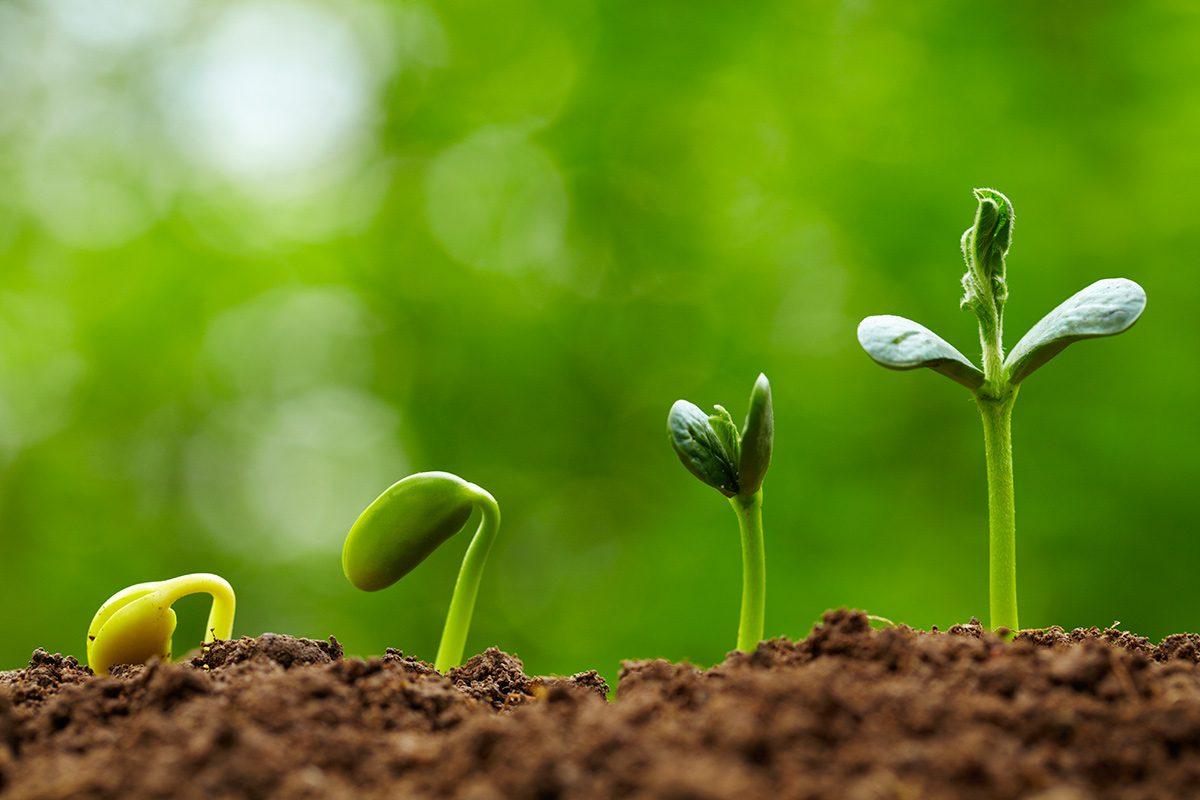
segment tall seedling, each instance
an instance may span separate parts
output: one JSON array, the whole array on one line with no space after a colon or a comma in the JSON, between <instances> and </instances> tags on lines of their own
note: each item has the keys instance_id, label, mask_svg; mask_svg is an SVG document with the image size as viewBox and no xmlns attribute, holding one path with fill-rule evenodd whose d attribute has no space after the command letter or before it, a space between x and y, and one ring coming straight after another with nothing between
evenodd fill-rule
<instances>
[{"instance_id":1,"label":"tall seedling","mask_svg":"<svg viewBox=\"0 0 1200 800\"><path fill-rule=\"evenodd\" d=\"M959 383L973 393L983 421L989 502L989 584L991 627L1018 630L1015 547L1015 516L1011 427L1012 410L1020 386L1027 377L1075 341L1121 334L1135 323L1146 306L1146 294L1138 284L1123 278L1099 280L1066 300L1030 329L1006 356L1003 346L1003 311L1008 298L1006 259L1012 239L1014 212L1008 197L993 189L975 189L977 208L974 223L962 236L961 247L966 266L962 306L970 310L977 320L982 351L982 369L934 332L910 320L889 315L867 317L858 327L858 340L869 356L884 367L899 370L929 368Z\"/></svg>"}]
</instances>

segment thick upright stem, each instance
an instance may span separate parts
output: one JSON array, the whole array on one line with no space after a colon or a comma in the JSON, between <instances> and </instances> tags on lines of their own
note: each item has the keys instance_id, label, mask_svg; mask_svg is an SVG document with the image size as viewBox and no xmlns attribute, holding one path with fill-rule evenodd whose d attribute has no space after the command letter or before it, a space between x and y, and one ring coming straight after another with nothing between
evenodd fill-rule
<instances>
[{"instance_id":1,"label":"thick upright stem","mask_svg":"<svg viewBox=\"0 0 1200 800\"><path fill-rule=\"evenodd\" d=\"M981 396L977 398L983 421L989 497L989 575L990 624L993 629L1004 627L1012 631L1018 630L1016 578L1015 510L1011 428L1011 420L1015 393L1002 400L994 400Z\"/></svg>"},{"instance_id":2,"label":"thick upright stem","mask_svg":"<svg viewBox=\"0 0 1200 800\"><path fill-rule=\"evenodd\" d=\"M762 523L762 489L749 498L736 497L730 498L730 502L738 516L743 558L743 587L737 649L744 652L752 652L763 638L765 610L765 558Z\"/></svg>"},{"instance_id":3,"label":"thick upright stem","mask_svg":"<svg viewBox=\"0 0 1200 800\"><path fill-rule=\"evenodd\" d=\"M1003 397L1010 393L1011 388L1004 371L1004 351L1002 341L1003 321L996 308L994 300L989 296L985 309L977 316L982 354L982 362L985 379L981 392L985 397L998 398Z\"/></svg>"},{"instance_id":4,"label":"thick upright stem","mask_svg":"<svg viewBox=\"0 0 1200 800\"><path fill-rule=\"evenodd\" d=\"M476 505L482 510L482 519L469 545L459 571L435 662L435 669L444 673L461 662L481 578L487 558L500 525L499 507L491 494L479 487L474 487L476 491Z\"/></svg>"}]
</instances>

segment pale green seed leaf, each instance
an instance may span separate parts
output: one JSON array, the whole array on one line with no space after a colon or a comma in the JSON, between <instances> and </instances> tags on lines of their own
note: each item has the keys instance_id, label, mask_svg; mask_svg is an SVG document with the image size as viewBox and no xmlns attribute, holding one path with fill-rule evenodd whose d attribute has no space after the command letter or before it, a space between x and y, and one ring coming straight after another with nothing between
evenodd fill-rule
<instances>
[{"instance_id":1,"label":"pale green seed leaf","mask_svg":"<svg viewBox=\"0 0 1200 800\"><path fill-rule=\"evenodd\" d=\"M1005 368L1011 382L1017 384L1072 343L1080 340L1116 335L1128 329L1138 320L1146 305L1146 292L1135 282L1121 278L1098 281L1077 293L1061 304L1031 328L1012 349L1005 362Z\"/></svg>"},{"instance_id":2,"label":"pale green seed leaf","mask_svg":"<svg viewBox=\"0 0 1200 800\"><path fill-rule=\"evenodd\" d=\"M984 383L984 374L960 352L946 341L922 325L902 317L891 315L868 316L858 326L858 339L863 348L872 359L882 366L896 370L907 370L925 367L940 373L974 391Z\"/></svg>"},{"instance_id":3,"label":"pale green seed leaf","mask_svg":"<svg viewBox=\"0 0 1200 800\"><path fill-rule=\"evenodd\" d=\"M772 398L769 380L761 373L757 379L752 390L747 416L741 436L738 478L742 495L753 495L760 489L770 464L773 445L774 428Z\"/></svg>"},{"instance_id":4,"label":"pale green seed leaf","mask_svg":"<svg viewBox=\"0 0 1200 800\"><path fill-rule=\"evenodd\" d=\"M681 462L698 479L730 498L738 493L736 470L730 457L712 425L709 417L699 407L685 400L679 400L672 405L668 418L668 432L671 443Z\"/></svg>"},{"instance_id":5,"label":"pale green seed leaf","mask_svg":"<svg viewBox=\"0 0 1200 800\"><path fill-rule=\"evenodd\" d=\"M472 485L455 475L443 472L427 472L411 475L392 485L364 510L352 527L345 541L342 560L344 574L358 589L374 591L390 586L417 566L439 546L463 528L474 507Z\"/></svg>"}]
</instances>

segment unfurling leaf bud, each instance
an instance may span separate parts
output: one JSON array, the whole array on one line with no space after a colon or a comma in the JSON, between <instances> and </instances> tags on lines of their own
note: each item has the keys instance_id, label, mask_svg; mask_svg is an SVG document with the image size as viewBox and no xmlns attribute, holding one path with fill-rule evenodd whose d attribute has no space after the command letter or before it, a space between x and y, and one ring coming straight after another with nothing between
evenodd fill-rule
<instances>
[{"instance_id":1,"label":"unfurling leaf bud","mask_svg":"<svg viewBox=\"0 0 1200 800\"><path fill-rule=\"evenodd\" d=\"M985 326L999 329L1004 305L1008 295L1006 280L1006 256L1011 245L1013 224L1015 219L1012 204L1004 194L996 190L983 188L973 190L978 203L974 224L962 235L961 246L967 270L963 278L964 296L961 305L972 309Z\"/></svg>"},{"instance_id":2,"label":"unfurling leaf bud","mask_svg":"<svg viewBox=\"0 0 1200 800\"><path fill-rule=\"evenodd\" d=\"M715 405L713 413L707 415L697 406L686 400L679 400L671 407L668 417L668 431L670 442L680 460L693 475L728 498L753 499L760 489L771 460L774 426L770 385L765 375L759 374L753 388L745 423L739 431L726 407Z\"/></svg>"}]
</instances>

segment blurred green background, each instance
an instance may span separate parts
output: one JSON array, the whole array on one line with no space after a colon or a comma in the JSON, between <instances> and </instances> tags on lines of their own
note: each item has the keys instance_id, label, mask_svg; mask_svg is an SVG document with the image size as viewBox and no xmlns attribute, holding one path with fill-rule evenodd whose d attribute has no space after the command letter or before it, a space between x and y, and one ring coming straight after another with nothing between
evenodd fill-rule
<instances>
[{"instance_id":1,"label":"blurred green background","mask_svg":"<svg viewBox=\"0 0 1200 800\"><path fill-rule=\"evenodd\" d=\"M397 587L370 596L352 589L340 573L340 542L359 509L406 472L445 468L488 487L502 503L505 525L485 575L468 650L498 643L538 672L615 671L622 657L718 660L735 640L741 568L735 518L723 499L679 467L665 437L665 413L676 398L727 405L740 420L756 372L771 376L777 408L776 457L766 485L769 634L803 635L824 609L845 604L922 627L986 616L986 505L980 424L968 393L933 373L886 373L859 352L854 326L871 312L910 315L974 354L973 321L960 309L958 237L973 216L972 186L993 185L1011 196L1019 216L1009 266L1008 344L1070 293L1101 277L1129 276L1147 287L1150 308L1131 335L1074 347L1023 387L1015 423L1020 589L1024 625L1122 625L1150 636L1200 628L1195 447L1199 393L1196 186L1200 184L1200 12L1192 3L582 2L201 2L197 0L8 0L0 5L0 668L20 666L35 646L79 654L90 615L118 587L191 571L219 571L238 589L238 632L336 636L355 654L395 647L431 659L466 536L460 537ZM177 652L199 636L205 603L184 602Z\"/></svg>"}]
</instances>

